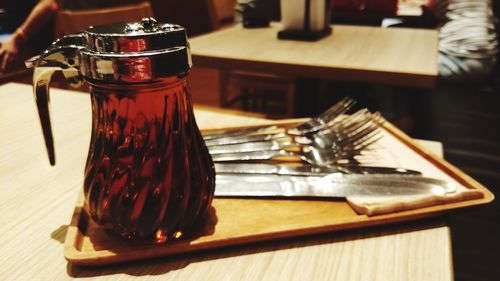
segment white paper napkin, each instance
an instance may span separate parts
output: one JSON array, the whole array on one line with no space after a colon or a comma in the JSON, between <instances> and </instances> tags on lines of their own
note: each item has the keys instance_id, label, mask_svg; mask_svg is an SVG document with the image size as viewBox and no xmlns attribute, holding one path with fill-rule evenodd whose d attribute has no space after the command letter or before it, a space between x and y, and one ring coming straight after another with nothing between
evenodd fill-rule
<instances>
[{"instance_id":1,"label":"white paper napkin","mask_svg":"<svg viewBox=\"0 0 500 281\"><path fill-rule=\"evenodd\" d=\"M368 197L353 197L347 198L347 201L352 208L359 214L365 214L369 216L378 215L427 207L437 205L458 202L466 200L483 198L483 194L481 191L477 190L466 189L465 187L459 187L461 188L454 193L443 195L437 195L433 194L425 195L403 196L386 198Z\"/></svg>"}]
</instances>

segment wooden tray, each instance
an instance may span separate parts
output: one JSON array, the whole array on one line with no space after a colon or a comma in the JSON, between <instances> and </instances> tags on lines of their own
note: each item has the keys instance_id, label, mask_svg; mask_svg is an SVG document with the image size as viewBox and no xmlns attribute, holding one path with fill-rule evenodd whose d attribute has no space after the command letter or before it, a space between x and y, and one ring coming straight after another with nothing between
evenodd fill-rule
<instances>
[{"instance_id":1,"label":"wooden tray","mask_svg":"<svg viewBox=\"0 0 500 281\"><path fill-rule=\"evenodd\" d=\"M426 165L455 180L467 188L481 191L483 195L481 198L376 216L359 215L343 200L330 201L310 200L269 200L247 199L214 199L212 207L203 224L191 236L157 245L153 244L126 241L108 234L102 230L82 211L83 195L78 200L65 242L65 256L68 261L78 265L90 266L110 264L128 261L224 247L275 239L358 228L418 219L433 216L461 208L484 204L492 201L495 197L489 190L447 162L427 152L403 133L387 122L384 126L389 135L425 161Z\"/></svg>"}]
</instances>

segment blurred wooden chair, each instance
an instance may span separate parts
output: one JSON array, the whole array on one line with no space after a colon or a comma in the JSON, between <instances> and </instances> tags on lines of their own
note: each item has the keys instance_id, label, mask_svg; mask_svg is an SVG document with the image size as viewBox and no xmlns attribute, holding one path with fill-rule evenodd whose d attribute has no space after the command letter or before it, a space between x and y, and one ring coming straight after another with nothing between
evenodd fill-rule
<instances>
[{"instance_id":1,"label":"blurred wooden chair","mask_svg":"<svg viewBox=\"0 0 500 281\"><path fill-rule=\"evenodd\" d=\"M186 28L187 33L189 37L195 36L213 31L219 28L220 24L217 20L217 15L215 9L215 4L219 1L226 1L224 0L181 0L183 1L175 0L168 1L162 0L149 0L155 12L155 18L160 22L165 22L178 24Z\"/></svg>"},{"instance_id":2,"label":"blurred wooden chair","mask_svg":"<svg viewBox=\"0 0 500 281\"><path fill-rule=\"evenodd\" d=\"M213 0L213 3L215 12L215 16L218 23L222 25L226 24L231 23L234 21L236 13L235 9L237 0Z\"/></svg>"},{"instance_id":3,"label":"blurred wooden chair","mask_svg":"<svg viewBox=\"0 0 500 281\"><path fill-rule=\"evenodd\" d=\"M220 106L229 108L234 107L241 110L266 114L268 117L293 117L295 112L295 81L293 77L281 76L267 73L232 70L233 71L221 71L220 76Z\"/></svg>"},{"instance_id":4,"label":"blurred wooden chair","mask_svg":"<svg viewBox=\"0 0 500 281\"><path fill-rule=\"evenodd\" d=\"M153 17L153 12L149 2L140 2L142 3L96 9L82 10L61 10L56 17L55 30L55 36L58 38L64 35L80 32L90 26L95 25L109 24L115 22L127 22L138 21L145 17Z\"/></svg>"}]
</instances>

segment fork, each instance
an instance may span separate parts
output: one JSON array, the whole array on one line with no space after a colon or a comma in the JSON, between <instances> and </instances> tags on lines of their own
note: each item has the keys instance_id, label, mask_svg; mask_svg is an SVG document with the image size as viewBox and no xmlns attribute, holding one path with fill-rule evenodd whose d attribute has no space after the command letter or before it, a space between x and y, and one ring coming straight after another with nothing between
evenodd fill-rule
<instances>
[{"instance_id":1,"label":"fork","mask_svg":"<svg viewBox=\"0 0 500 281\"><path fill-rule=\"evenodd\" d=\"M344 147L357 141L378 133L380 130L378 119L381 118L379 113L372 114L365 109L363 109L348 117L341 121L337 122L334 126L309 136L310 144L316 147L325 149L337 146Z\"/></svg>"},{"instance_id":2,"label":"fork","mask_svg":"<svg viewBox=\"0 0 500 281\"><path fill-rule=\"evenodd\" d=\"M351 115L350 115L345 118L339 118L338 116L329 121L322 129L317 129L319 131L302 134L292 131L295 129L289 129L285 132L281 131L276 132L276 130L267 133L261 133L264 131L254 134L246 134L230 136L205 140L205 144L209 147L214 146L228 145L241 144L250 142L271 141L286 138L303 139L313 139L316 134L328 132L332 134L343 136L343 131L353 132L355 128L363 126L363 123L372 118L370 113L367 109L363 109Z\"/></svg>"},{"instance_id":3,"label":"fork","mask_svg":"<svg viewBox=\"0 0 500 281\"><path fill-rule=\"evenodd\" d=\"M279 150L294 146L309 145L323 149L337 149L350 147L355 144L378 133L380 129L378 125L374 120L379 114L372 114L365 110L360 110L354 114L343 119L337 122L336 125L305 137L293 137L288 136L285 140L275 140L286 137L283 133L257 136L249 136L244 140L248 142L243 142L243 137L233 139L236 143L220 145L207 145L211 154L216 154L240 152L247 152L269 150Z\"/></svg>"},{"instance_id":4,"label":"fork","mask_svg":"<svg viewBox=\"0 0 500 281\"><path fill-rule=\"evenodd\" d=\"M297 156L302 160L311 164L323 166L337 163L342 160L352 160L355 156L360 154L372 144L379 140L381 131L378 125L374 121L366 122L361 119L362 124L372 123L368 125L360 127L355 127L355 132L343 135L342 132L335 132L335 134L329 135L325 133L317 136L308 144L301 144L293 141L279 142L274 141L250 143L235 145L230 145L214 147L208 147L214 162L270 160L280 157L287 156ZM298 151L292 151L287 147L298 147ZM318 147L318 143L326 147ZM330 145L325 144L331 141ZM352 125L348 121L347 125ZM356 117L353 119L360 119Z\"/></svg>"},{"instance_id":5,"label":"fork","mask_svg":"<svg viewBox=\"0 0 500 281\"><path fill-rule=\"evenodd\" d=\"M339 116L344 113L354 105L355 101L349 97L345 97L345 98L324 112L320 115L300 125L287 131L288 134L292 135L301 136L321 130L335 122L335 119Z\"/></svg>"},{"instance_id":6,"label":"fork","mask_svg":"<svg viewBox=\"0 0 500 281\"><path fill-rule=\"evenodd\" d=\"M345 160L349 160L360 153L379 139L370 138L357 143L357 145L346 150L322 149L311 146L304 146L298 151L289 151L284 149L276 150L270 150L233 153L213 154L212 158L214 162L241 161L254 161L273 160L282 157L291 157L295 158L297 157L301 160L313 165L324 166L334 165L335 164Z\"/></svg>"},{"instance_id":7,"label":"fork","mask_svg":"<svg viewBox=\"0 0 500 281\"><path fill-rule=\"evenodd\" d=\"M284 128L289 135L301 136L319 131L319 130L323 129L333 122L338 116L348 111L356 102L356 101L349 97L345 97L320 115L294 127L288 129ZM275 125L268 126L264 125L265 126L259 126L248 128L232 129L221 131L217 131L209 133L204 133L203 137L206 142L213 139L222 139L252 134L260 134L274 131L283 127ZM220 144L224 144L224 141L220 140Z\"/></svg>"}]
</instances>

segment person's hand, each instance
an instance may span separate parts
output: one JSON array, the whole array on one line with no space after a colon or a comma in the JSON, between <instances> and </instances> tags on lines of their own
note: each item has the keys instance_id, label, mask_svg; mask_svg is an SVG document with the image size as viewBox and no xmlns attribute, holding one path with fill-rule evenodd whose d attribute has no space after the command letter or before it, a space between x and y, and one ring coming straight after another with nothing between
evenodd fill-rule
<instances>
[{"instance_id":1,"label":"person's hand","mask_svg":"<svg viewBox=\"0 0 500 281\"><path fill-rule=\"evenodd\" d=\"M8 38L0 43L0 72L9 71L19 63L20 59L21 50L23 45L23 41L17 33L14 33Z\"/></svg>"}]
</instances>

